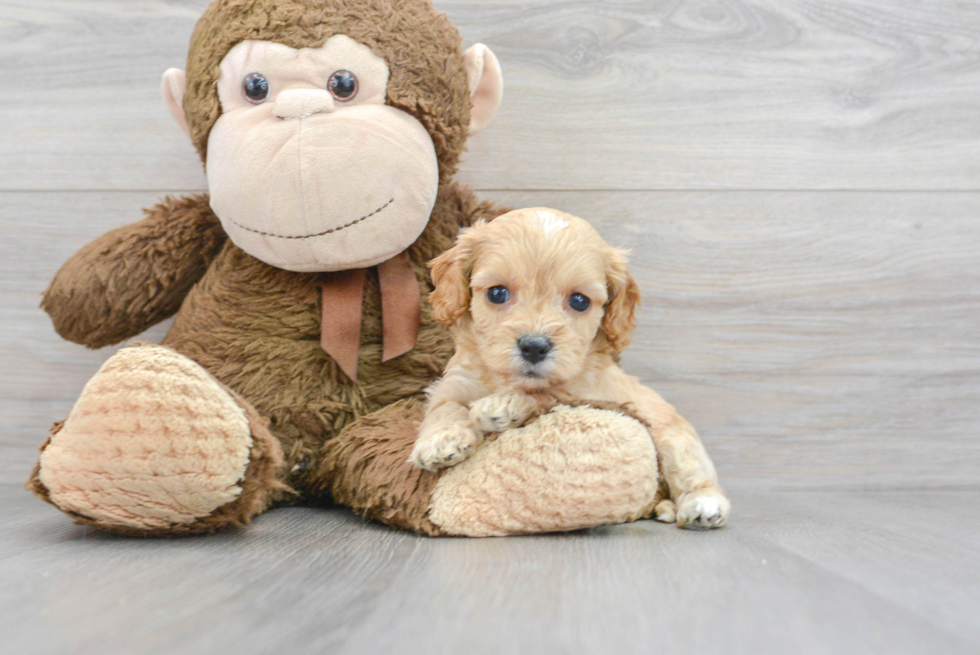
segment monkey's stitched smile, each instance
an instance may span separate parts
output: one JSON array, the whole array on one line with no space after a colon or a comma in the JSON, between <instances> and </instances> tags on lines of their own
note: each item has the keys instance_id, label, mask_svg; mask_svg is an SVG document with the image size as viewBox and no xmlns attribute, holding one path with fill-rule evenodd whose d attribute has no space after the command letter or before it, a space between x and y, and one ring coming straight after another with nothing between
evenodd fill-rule
<instances>
[{"instance_id":1,"label":"monkey's stitched smile","mask_svg":"<svg viewBox=\"0 0 980 655\"><path fill-rule=\"evenodd\" d=\"M313 238L337 232L344 229L360 223L377 214L389 206L394 202L394 197L379 208L361 217L343 225L326 230L318 233L305 235L281 235L259 230L245 226L231 219L231 223L244 230L265 236L284 239L293 239L291 240Z\"/></svg>"}]
</instances>

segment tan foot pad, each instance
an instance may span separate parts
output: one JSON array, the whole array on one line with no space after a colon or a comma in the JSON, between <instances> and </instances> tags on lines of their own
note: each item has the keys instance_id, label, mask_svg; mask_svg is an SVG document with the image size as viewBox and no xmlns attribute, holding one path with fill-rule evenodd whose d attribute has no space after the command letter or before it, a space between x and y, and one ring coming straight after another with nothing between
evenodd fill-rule
<instances>
[{"instance_id":1,"label":"tan foot pad","mask_svg":"<svg viewBox=\"0 0 980 655\"><path fill-rule=\"evenodd\" d=\"M433 493L428 519L450 535L490 536L572 530L635 520L651 510L658 487L658 463L653 441L646 427L634 419L612 411L587 407L560 406L527 427L505 431L494 442L486 443L470 458L444 472Z\"/></svg>"},{"instance_id":2,"label":"tan foot pad","mask_svg":"<svg viewBox=\"0 0 980 655\"><path fill-rule=\"evenodd\" d=\"M236 499L249 459L252 438L245 412L199 364L167 348L146 344L125 348L109 359L87 385L64 425L41 454L39 476L53 503L64 510L107 525L139 530L154 530L191 522Z\"/></svg>"}]
</instances>

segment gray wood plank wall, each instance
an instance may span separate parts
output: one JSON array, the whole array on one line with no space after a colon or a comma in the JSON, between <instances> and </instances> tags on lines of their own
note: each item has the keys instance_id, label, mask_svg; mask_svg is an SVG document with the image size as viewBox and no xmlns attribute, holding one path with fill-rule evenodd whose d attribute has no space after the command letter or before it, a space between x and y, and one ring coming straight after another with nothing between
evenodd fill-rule
<instances>
[{"instance_id":1,"label":"gray wood plank wall","mask_svg":"<svg viewBox=\"0 0 980 655\"><path fill-rule=\"evenodd\" d=\"M552 205L593 220L611 241L634 247L634 271L646 296L641 325L625 366L651 382L699 427L724 478L774 486L875 488L978 487L980 349L980 3L940 0L755 1L637 0L620 2L535 0L483 2L437 1L462 31L465 43L485 42L499 55L506 78L505 101L494 125L473 140L460 177L489 196L514 205ZM50 422L64 416L86 380L111 351L88 352L59 340L37 306L38 295L62 262L89 239L140 217L139 209L162 195L204 189L204 176L192 148L161 105L157 83L164 68L183 65L189 36L206 0L3 0L0 4L0 62L7 94L0 106L0 359L4 373L0 383L0 483L17 484L24 478Z\"/></svg>"}]
</instances>

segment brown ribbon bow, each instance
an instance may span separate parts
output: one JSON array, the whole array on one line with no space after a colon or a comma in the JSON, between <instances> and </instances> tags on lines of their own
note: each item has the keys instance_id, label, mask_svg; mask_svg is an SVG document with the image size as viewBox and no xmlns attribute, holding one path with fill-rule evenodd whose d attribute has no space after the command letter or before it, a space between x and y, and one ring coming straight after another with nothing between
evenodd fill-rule
<instances>
[{"instance_id":1,"label":"brown ribbon bow","mask_svg":"<svg viewBox=\"0 0 980 655\"><path fill-rule=\"evenodd\" d=\"M364 285L366 269L353 269L324 274L322 288L322 312L321 345L352 381L356 382L360 339ZM383 349L382 361L386 362L410 351L416 343L421 310L421 293L407 251L377 266L382 300Z\"/></svg>"}]
</instances>

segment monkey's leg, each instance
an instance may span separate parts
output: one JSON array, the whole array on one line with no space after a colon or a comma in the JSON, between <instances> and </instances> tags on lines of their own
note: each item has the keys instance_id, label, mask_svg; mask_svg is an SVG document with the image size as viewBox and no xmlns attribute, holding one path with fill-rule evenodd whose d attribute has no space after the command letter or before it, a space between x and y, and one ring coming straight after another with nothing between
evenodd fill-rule
<instances>
[{"instance_id":1,"label":"monkey's leg","mask_svg":"<svg viewBox=\"0 0 980 655\"><path fill-rule=\"evenodd\" d=\"M504 431L495 440L484 442L468 460L434 474L408 464L418 426L424 415L424 401L420 398L404 400L354 422L326 445L318 474L321 493L330 493L337 502L351 506L356 513L398 527L430 535L486 536L566 531L624 522L650 516L659 499L657 454L648 429L638 421L619 412L589 407L560 406L527 426Z\"/></svg>"},{"instance_id":2,"label":"monkey's leg","mask_svg":"<svg viewBox=\"0 0 980 655\"><path fill-rule=\"evenodd\" d=\"M425 398L420 396L401 400L355 421L324 445L317 470L312 474L312 495L331 498L336 502L351 507L356 514L381 521L391 526L434 536L442 534L441 530L428 519L429 503L441 473L433 473L411 465L409 460L425 411Z\"/></svg>"},{"instance_id":3,"label":"monkey's leg","mask_svg":"<svg viewBox=\"0 0 980 655\"><path fill-rule=\"evenodd\" d=\"M214 379L199 364L162 345L139 344L122 349L110 359L88 383L66 421L54 426L26 488L85 524L123 534L172 536L200 533L243 524L268 507L273 490L284 488L280 480L282 458L279 443L253 408Z\"/></svg>"}]
</instances>

